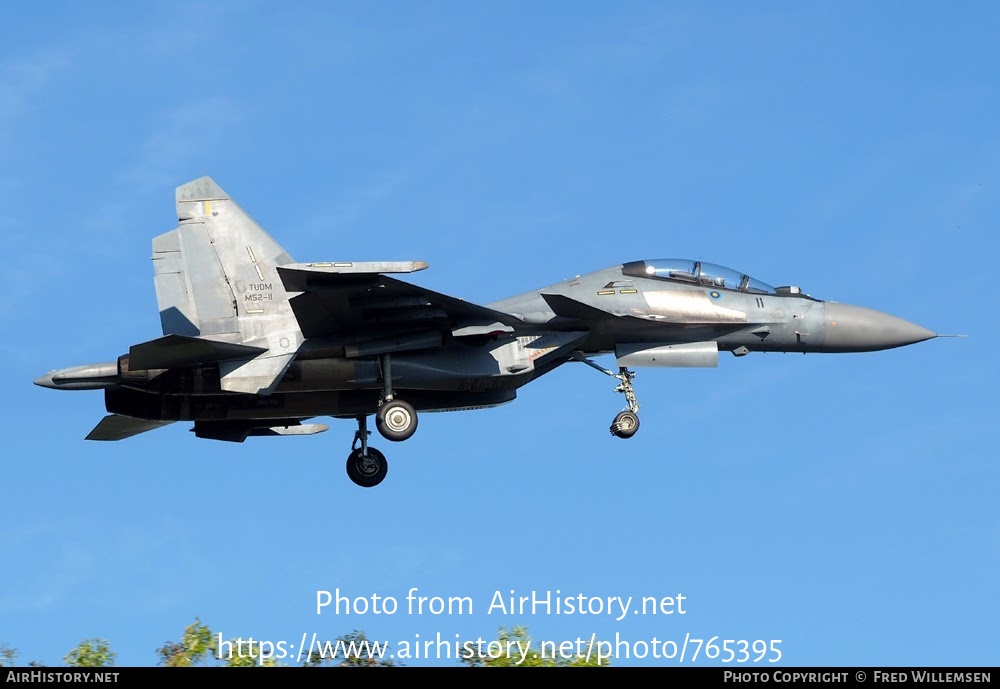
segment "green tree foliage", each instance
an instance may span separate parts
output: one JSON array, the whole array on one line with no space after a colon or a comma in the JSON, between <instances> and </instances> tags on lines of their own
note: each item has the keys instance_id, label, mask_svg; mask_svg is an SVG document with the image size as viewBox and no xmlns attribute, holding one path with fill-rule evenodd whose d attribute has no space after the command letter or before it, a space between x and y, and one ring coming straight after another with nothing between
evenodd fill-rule
<instances>
[{"instance_id":1,"label":"green tree foliage","mask_svg":"<svg viewBox=\"0 0 1000 689\"><path fill-rule=\"evenodd\" d=\"M476 654L471 657L463 655L460 659L463 664L472 667L604 667L609 665L607 658L599 665L596 656L592 656L588 662L586 655L575 655L567 659L557 653L553 658L551 653L543 655L541 645L534 641L525 626L516 625L508 629L500 626L496 640L492 642L492 649L504 649L501 653L493 653L496 657L490 657L489 653L490 645L485 644L480 647L474 642L462 645L462 649L469 648L476 650ZM528 649L527 655L522 654L520 649ZM508 655L507 649L512 650Z\"/></svg>"},{"instance_id":2,"label":"green tree foliage","mask_svg":"<svg viewBox=\"0 0 1000 689\"><path fill-rule=\"evenodd\" d=\"M278 667L279 663L273 658L267 658L260 660L259 646L255 643L252 646L244 640L242 647L242 656L240 653L237 644L237 640L231 640L233 653L223 660L222 665L225 667Z\"/></svg>"},{"instance_id":3,"label":"green tree foliage","mask_svg":"<svg viewBox=\"0 0 1000 689\"><path fill-rule=\"evenodd\" d=\"M16 665L16 660L19 655L18 651L4 643L0 645L0 667L10 667Z\"/></svg>"},{"instance_id":4,"label":"green tree foliage","mask_svg":"<svg viewBox=\"0 0 1000 689\"><path fill-rule=\"evenodd\" d=\"M110 667L114 665L118 654L113 652L105 639L95 639L84 640L80 645L70 651L64 658L64 662L71 667Z\"/></svg>"},{"instance_id":5,"label":"green tree foliage","mask_svg":"<svg viewBox=\"0 0 1000 689\"><path fill-rule=\"evenodd\" d=\"M209 658L214 659L216 650L215 637L207 626L201 623L198 617L194 622L186 628L180 642L176 643L168 641L156 651L160 659L158 664L170 667L191 667L205 664Z\"/></svg>"},{"instance_id":6,"label":"green tree foliage","mask_svg":"<svg viewBox=\"0 0 1000 689\"><path fill-rule=\"evenodd\" d=\"M198 618L186 627L179 643L168 641L156 651L161 666L174 667L212 666L231 667L275 667L282 664L273 658L260 659L260 648L256 639L253 645L248 643L248 638L235 638L223 643L224 657L220 657L218 636ZM478 652L471 657L461 657L459 662L470 667L593 667L610 665L606 658L599 664L596 656L587 661L586 655L563 656L558 653L542 653L543 647L528 634L527 626L499 627L497 639L487 644L477 645L474 641L462 645L463 652L467 647ZM303 663L304 667L391 667L401 665L390 658L380 657L374 652L375 642L369 641L364 631L355 630L330 642L323 642L321 652L314 648ZM70 667L111 667L118 658L105 639L93 638L82 642L64 657L64 662ZM14 666L19 656L19 650L0 642L0 667ZM45 667L43 663L32 661L29 666ZM511 649L511 653L497 653L497 649ZM388 655L388 648L383 646L384 655ZM520 649L528 649L527 655Z\"/></svg>"},{"instance_id":7,"label":"green tree foliage","mask_svg":"<svg viewBox=\"0 0 1000 689\"><path fill-rule=\"evenodd\" d=\"M219 666L226 667L274 667L280 664L272 658L259 659L260 651L257 641L252 645L245 639L233 639L223 644L223 658L219 654L218 634L213 633L209 627L196 618L185 630L179 642L168 641L157 650L160 665L170 667Z\"/></svg>"}]
</instances>

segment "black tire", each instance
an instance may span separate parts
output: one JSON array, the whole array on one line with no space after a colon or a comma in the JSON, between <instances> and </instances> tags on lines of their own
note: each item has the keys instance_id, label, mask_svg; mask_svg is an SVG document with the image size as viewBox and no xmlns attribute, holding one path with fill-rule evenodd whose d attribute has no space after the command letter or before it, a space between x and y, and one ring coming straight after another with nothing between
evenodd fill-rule
<instances>
[{"instance_id":1,"label":"black tire","mask_svg":"<svg viewBox=\"0 0 1000 689\"><path fill-rule=\"evenodd\" d=\"M369 446L367 458L363 455L360 448L352 451L348 458L346 467L349 478L356 484L362 487L369 488L378 485L387 476L387 462L385 456L379 451Z\"/></svg>"},{"instance_id":2,"label":"black tire","mask_svg":"<svg viewBox=\"0 0 1000 689\"><path fill-rule=\"evenodd\" d=\"M376 428L381 435L388 440L395 442L400 442L408 439L415 433L418 421L416 412L412 405L402 400L394 399L379 407L376 414Z\"/></svg>"},{"instance_id":3,"label":"black tire","mask_svg":"<svg viewBox=\"0 0 1000 689\"><path fill-rule=\"evenodd\" d=\"M630 411L623 411L616 416L610 428L611 433L617 437L625 439L632 437L638 431L639 425L639 419L637 415Z\"/></svg>"}]
</instances>

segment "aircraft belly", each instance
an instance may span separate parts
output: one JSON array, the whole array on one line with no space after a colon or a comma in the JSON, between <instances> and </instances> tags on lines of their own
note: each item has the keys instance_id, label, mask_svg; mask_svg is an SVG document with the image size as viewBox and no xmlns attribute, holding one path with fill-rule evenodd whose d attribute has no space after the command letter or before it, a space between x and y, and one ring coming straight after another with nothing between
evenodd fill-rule
<instances>
[{"instance_id":1,"label":"aircraft belly","mask_svg":"<svg viewBox=\"0 0 1000 689\"><path fill-rule=\"evenodd\" d=\"M547 365L582 343L587 333L573 332L541 332L528 335L499 337L479 345L456 344L425 350L396 353L391 356L393 386L397 391L414 390L467 391L472 390L513 389L529 382L536 366ZM379 362L375 358L357 359L339 357L296 361L289 369L275 392L294 392L364 390L381 390L383 385Z\"/></svg>"},{"instance_id":2,"label":"aircraft belly","mask_svg":"<svg viewBox=\"0 0 1000 689\"><path fill-rule=\"evenodd\" d=\"M462 390L518 387L526 381L527 376L501 372L492 358L488 361L477 356L450 357L439 355L417 357L410 355L393 355L392 360L392 375L394 388L398 390ZM372 390L381 390L383 384L378 362L373 360L352 360L340 358L302 361L294 363L276 390L277 393Z\"/></svg>"},{"instance_id":3,"label":"aircraft belly","mask_svg":"<svg viewBox=\"0 0 1000 689\"><path fill-rule=\"evenodd\" d=\"M109 413L131 418L162 422L179 421L255 421L305 419L320 416L352 416L372 414L378 404L379 390L358 390L282 393L260 396L224 394L212 395L166 395L121 388L105 390L106 407ZM440 411L492 407L516 399L515 389L443 390L398 390L397 395L411 403L417 411Z\"/></svg>"}]
</instances>

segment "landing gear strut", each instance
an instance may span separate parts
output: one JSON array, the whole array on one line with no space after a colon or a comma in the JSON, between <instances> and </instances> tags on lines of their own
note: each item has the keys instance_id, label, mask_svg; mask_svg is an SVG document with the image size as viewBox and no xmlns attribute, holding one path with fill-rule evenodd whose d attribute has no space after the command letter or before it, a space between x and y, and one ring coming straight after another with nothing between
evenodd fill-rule
<instances>
[{"instance_id":1,"label":"landing gear strut","mask_svg":"<svg viewBox=\"0 0 1000 689\"><path fill-rule=\"evenodd\" d=\"M637 414L639 406L632 384L636 374L625 367L619 367L619 373L615 373L596 364L577 351L575 358L601 372L618 380L619 384L615 387L614 391L625 395L626 403L626 408L616 416L610 427L611 434L624 439L631 438L639 429L639 418Z\"/></svg>"},{"instance_id":2,"label":"landing gear strut","mask_svg":"<svg viewBox=\"0 0 1000 689\"><path fill-rule=\"evenodd\" d=\"M620 380L620 384L615 388L615 392L624 393L627 404L627 409L619 413L615 418L610 427L610 432L615 436L626 439L632 437L637 431L639 427L639 419L637 415L639 407L632 383L636 373L620 366L618 374L610 374Z\"/></svg>"},{"instance_id":3,"label":"landing gear strut","mask_svg":"<svg viewBox=\"0 0 1000 689\"><path fill-rule=\"evenodd\" d=\"M373 487L379 484L385 477L387 473L387 461L384 455L376 449L368 446L367 440L370 433L367 429L367 416L361 415L357 417L358 426L352 446L352 450L347 459L346 467L349 478L356 484L363 487Z\"/></svg>"},{"instance_id":4,"label":"landing gear strut","mask_svg":"<svg viewBox=\"0 0 1000 689\"><path fill-rule=\"evenodd\" d=\"M417 415L413 406L402 400L395 399L392 387L391 362L391 356L387 354L381 356L379 360L383 379L383 390L376 415L376 428L383 437L391 441L398 442L408 439L415 433L417 426Z\"/></svg>"}]
</instances>

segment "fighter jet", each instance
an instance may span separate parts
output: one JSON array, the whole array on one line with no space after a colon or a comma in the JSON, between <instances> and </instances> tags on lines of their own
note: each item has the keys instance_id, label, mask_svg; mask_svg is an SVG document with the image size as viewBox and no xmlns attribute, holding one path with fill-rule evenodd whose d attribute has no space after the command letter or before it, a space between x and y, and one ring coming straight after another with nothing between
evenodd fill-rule
<instances>
[{"instance_id":1,"label":"fighter jet","mask_svg":"<svg viewBox=\"0 0 1000 689\"><path fill-rule=\"evenodd\" d=\"M630 438L639 430L639 405L633 385L636 367L716 367L721 351L741 357L752 352L867 352L909 345L936 337L936 333L897 317L866 308L816 299L794 286L773 287L742 272L698 260L660 259L630 261L486 305L478 305L389 276L424 270L429 264L419 261L297 263L208 176L176 188L178 227L152 240L154 279L163 337L132 346L114 361L54 370L33 382L51 389L103 390L107 414L86 439L119 440L179 421L192 422L196 437L242 443L248 436L288 436L314 434L329 428L312 420L323 416L356 420L357 428L347 461L347 474L358 486L374 487L387 476L386 456L369 444L368 417L386 441L405 441L416 432L419 412L482 409L513 401L519 388L568 362L582 362L613 378L626 403L609 428L614 437ZM618 371L603 368L591 358L612 352Z\"/></svg>"}]
</instances>

